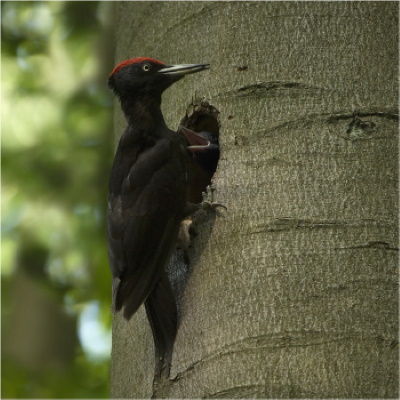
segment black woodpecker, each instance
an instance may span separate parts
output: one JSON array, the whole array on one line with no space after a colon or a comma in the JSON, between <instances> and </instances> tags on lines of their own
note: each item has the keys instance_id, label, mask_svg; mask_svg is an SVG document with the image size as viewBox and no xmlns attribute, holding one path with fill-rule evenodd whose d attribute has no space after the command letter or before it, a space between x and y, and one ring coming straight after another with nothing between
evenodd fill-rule
<instances>
[{"instance_id":1,"label":"black woodpecker","mask_svg":"<svg viewBox=\"0 0 400 400\"><path fill-rule=\"evenodd\" d=\"M108 85L119 99L128 124L120 139L113 163L110 175L107 214L107 241L109 262L113 280L112 289L112 308L116 313L122 309L124 316L128 321L144 302L155 343L156 367L156 374L159 374L165 365L169 371L172 355L172 350L177 328L177 314L176 303L166 271L178 234L180 223L184 216L187 197L189 158L186 141L183 135L171 130L166 126L160 107L162 94L168 87L188 74L198 72L209 68L209 64L167 65L155 59L140 57L124 61L117 65L108 77Z\"/></svg>"}]
</instances>

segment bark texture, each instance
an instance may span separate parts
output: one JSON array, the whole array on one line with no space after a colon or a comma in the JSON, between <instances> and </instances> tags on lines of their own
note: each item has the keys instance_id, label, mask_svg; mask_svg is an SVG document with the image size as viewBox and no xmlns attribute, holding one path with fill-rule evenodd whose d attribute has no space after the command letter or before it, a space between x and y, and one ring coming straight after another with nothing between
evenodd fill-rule
<instances>
[{"instance_id":1,"label":"bark texture","mask_svg":"<svg viewBox=\"0 0 400 400\"><path fill-rule=\"evenodd\" d=\"M117 4L116 61L139 56L153 57L168 63L211 63L210 71L186 78L167 91L163 99L163 110L169 127L177 128L189 104L205 98L219 110L221 158L214 180L214 200L225 204L229 211L221 218L201 217L196 222L196 234L186 255L190 262L187 266L179 253L170 269L175 279L180 310L180 325L175 346L170 380L153 389L153 347L151 333L142 310L128 323L116 314L113 328L112 397L231 398L386 398L398 396L398 289L397 284L398 246L398 2L122 2ZM117 136L124 126L121 113L116 111Z\"/></svg>"}]
</instances>

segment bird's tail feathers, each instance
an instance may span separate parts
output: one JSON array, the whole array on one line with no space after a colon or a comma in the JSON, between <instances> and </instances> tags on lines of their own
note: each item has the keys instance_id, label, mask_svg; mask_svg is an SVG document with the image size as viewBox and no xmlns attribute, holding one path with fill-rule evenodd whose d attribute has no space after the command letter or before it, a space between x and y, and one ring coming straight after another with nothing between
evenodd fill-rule
<instances>
[{"instance_id":1,"label":"bird's tail feathers","mask_svg":"<svg viewBox=\"0 0 400 400\"><path fill-rule=\"evenodd\" d=\"M145 303L146 311L151 327L154 339L155 346L156 366L156 374L160 376L163 365L166 364L169 373L172 357L172 351L177 329L177 311L175 298L169 281L166 273L164 271Z\"/></svg>"}]
</instances>

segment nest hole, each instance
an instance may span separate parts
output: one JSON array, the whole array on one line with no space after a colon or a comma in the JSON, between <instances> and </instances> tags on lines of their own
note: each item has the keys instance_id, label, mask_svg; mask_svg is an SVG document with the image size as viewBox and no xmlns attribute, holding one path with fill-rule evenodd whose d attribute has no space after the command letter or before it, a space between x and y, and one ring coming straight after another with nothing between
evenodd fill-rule
<instances>
[{"instance_id":1,"label":"nest hole","mask_svg":"<svg viewBox=\"0 0 400 400\"><path fill-rule=\"evenodd\" d=\"M219 141L220 130L219 111L207 102L202 102L199 104L191 104L187 110L185 115L181 120L180 125L197 133L202 136L207 138L210 142L210 146L201 151L189 152L190 156L188 194L188 201L192 203L201 203L203 199L203 193L207 192L207 187L211 185L212 179L217 169L220 156Z\"/></svg>"}]
</instances>

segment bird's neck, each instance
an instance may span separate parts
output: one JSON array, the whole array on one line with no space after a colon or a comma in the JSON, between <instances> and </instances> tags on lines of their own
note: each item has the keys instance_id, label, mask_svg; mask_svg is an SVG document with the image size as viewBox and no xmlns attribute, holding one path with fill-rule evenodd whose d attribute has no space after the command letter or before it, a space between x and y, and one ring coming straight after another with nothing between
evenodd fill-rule
<instances>
[{"instance_id":1,"label":"bird's neck","mask_svg":"<svg viewBox=\"0 0 400 400\"><path fill-rule=\"evenodd\" d=\"M160 96L142 97L137 99L133 98L127 99L121 99L121 106L130 127L132 131L141 132L145 131L147 134L158 131L166 126L163 115L161 111L161 94Z\"/></svg>"}]
</instances>

